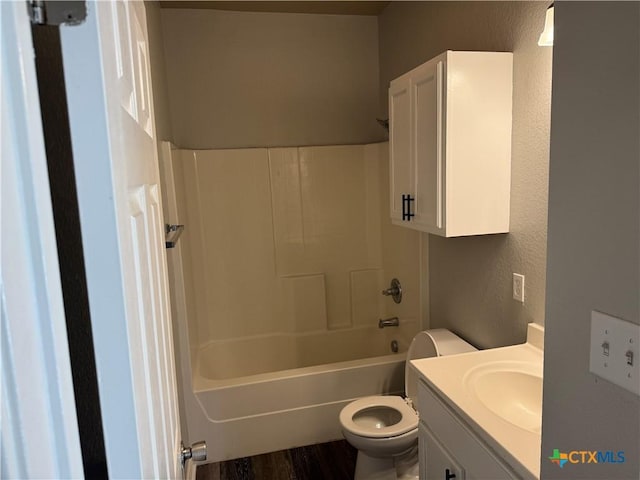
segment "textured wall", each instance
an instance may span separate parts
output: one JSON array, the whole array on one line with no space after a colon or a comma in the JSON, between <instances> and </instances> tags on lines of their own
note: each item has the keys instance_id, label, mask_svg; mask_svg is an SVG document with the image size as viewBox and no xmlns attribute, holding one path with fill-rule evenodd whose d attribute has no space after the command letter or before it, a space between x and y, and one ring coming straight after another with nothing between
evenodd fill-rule
<instances>
[{"instance_id":1,"label":"textured wall","mask_svg":"<svg viewBox=\"0 0 640 480\"><path fill-rule=\"evenodd\" d=\"M514 86L512 152L511 221L510 234L447 239L429 235L430 303L431 327L449 327L480 347L495 347L524 341L528 322L544 323L547 200L552 48L537 46L537 39L542 29L547 2L392 2L379 17L380 81L380 108L386 117L388 87L390 80L446 50L510 51L514 53ZM526 275L526 296L524 304L513 301L511 294L512 272Z\"/></svg>"},{"instance_id":2,"label":"textured wall","mask_svg":"<svg viewBox=\"0 0 640 480\"><path fill-rule=\"evenodd\" d=\"M377 18L372 16L350 16L237 12L206 10L165 9L162 13L167 78L174 143L181 147L198 149L369 143L384 139L384 132L376 122L378 86Z\"/></svg>"},{"instance_id":3,"label":"textured wall","mask_svg":"<svg viewBox=\"0 0 640 480\"><path fill-rule=\"evenodd\" d=\"M637 479L640 473L640 397L589 374L590 317L592 310L598 310L639 324L640 170L639 122L640 97L640 4L633 2L556 2L556 37L554 59L549 205L549 226L543 418L542 478ZM625 463L567 464L561 469L547 460L554 448L566 453L573 450L625 451Z\"/></svg>"}]
</instances>

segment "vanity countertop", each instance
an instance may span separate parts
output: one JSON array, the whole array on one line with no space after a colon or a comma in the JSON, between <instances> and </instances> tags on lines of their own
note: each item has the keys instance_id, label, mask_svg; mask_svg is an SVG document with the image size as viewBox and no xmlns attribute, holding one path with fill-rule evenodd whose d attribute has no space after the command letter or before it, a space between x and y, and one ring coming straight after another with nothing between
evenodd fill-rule
<instances>
[{"instance_id":1,"label":"vanity countertop","mask_svg":"<svg viewBox=\"0 0 640 480\"><path fill-rule=\"evenodd\" d=\"M543 328L530 323L527 337L528 343L455 355L415 360L411 362L423 381L469 426L472 431L497 453L523 478L539 478L540 472L543 347Z\"/></svg>"}]
</instances>

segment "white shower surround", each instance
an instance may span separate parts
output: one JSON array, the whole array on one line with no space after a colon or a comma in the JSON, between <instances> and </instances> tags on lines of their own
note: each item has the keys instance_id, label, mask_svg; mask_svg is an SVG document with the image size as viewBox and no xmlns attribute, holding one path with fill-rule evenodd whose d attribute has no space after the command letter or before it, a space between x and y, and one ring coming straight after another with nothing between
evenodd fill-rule
<instances>
[{"instance_id":1,"label":"white shower surround","mask_svg":"<svg viewBox=\"0 0 640 480\"><path fill-rule=\"evenodd\" d=\"M208 446L208 463L329 441L342 438L338 416L341 409L352 400L367 395L400 393L404 388L404 367L406 350L412 337L422 326L420 318L423 306L417 298L425 277L424 264L415 275L410 275L422 262L423 254L417 233L389 226L391 231L383 229L382 237L418 254L403 261L397 252L393 252L391 263L402 278L407 278L409 297L415 300L399 305L400 328L377 329L377 321L372 325L353 324L351 329L328 329L300 332L275 333L201 342L198 338L196 321L186 314L194 308L187 303L181 243L168 254L172 289L172 303L181 403L183 439L188 443L205 440ZM162 158L168 219L184 223L178 212L172 166L172 149L170 143L164 143ZM371 152L386 154L387 144L364 146ZM391 339L398 340L400 351L396 354L389 354ZM221 362L221 357L233 373L232 379ZM277 361L280 351L288 362ZM255 360L247 365L242 358ZM265 373L259 370L278 370ZM381 179L383 188L387 179ZM224 350L224 357L217 355Z\"/></svg>"}]
</instances>

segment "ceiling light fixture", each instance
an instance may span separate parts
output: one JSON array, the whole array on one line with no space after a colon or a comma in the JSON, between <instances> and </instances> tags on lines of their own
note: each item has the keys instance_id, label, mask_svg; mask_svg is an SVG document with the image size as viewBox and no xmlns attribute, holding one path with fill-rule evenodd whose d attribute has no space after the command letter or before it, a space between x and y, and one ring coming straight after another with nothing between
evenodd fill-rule
<instances>
[{"instance_id":1,"label":"ceiling light fixture","mask_svg":"<svg viewBox=\"0 0 640 480\"><path fill-rule=\"evenodd\" d=\"M554 5L553 3L547 8L546 14L544 28L539 38L538 43L539 46L553 46L554 34Z\"/></svg>"}]
</instances>

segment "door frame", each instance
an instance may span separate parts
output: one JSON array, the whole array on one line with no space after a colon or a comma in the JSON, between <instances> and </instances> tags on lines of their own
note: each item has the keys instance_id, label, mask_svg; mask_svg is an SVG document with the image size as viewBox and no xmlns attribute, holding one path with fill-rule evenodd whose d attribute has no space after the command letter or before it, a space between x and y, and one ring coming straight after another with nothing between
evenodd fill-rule
<instances>
[{"instance_id":1,"label":"door frame","mask_svg":"<svg viewBox=\"0 0 640 480\"><path fill-rule=\"evenodd\" d=\"M2 401L0 451L0 473L2 477L27 478L82 478L83 471L77 422L55 234L42 127L30 21L25 2L0 2L1 74L2 87L1 174L0 246L1 254L0 287Z\"/></svg>"},{"instance_id":2,"label":"door frame","mask_svg":"<svg viewBox=\"0 0 640 480\"><path fill-rule=\"evenodd\" d=\"M0 311L1 402L0 421L0 476L11 478L84 478L68 344L67 332L37 82L31 26L26 1L0 2L0 51L2 91L0 215L1 228ZM90 306L100 390L109 393L100 399L109 474L111 478L140 477L142 457L157 453L139 448L135 406L138 393L132 384L129 365L132 352L123 315L101 315L101 306L113 307L109 294L123 290L121 266L110 260L118 246L118 225L113 205L97 204L79 201L82 228L91 226L91 238L83 237L88 285L99 277L103 290ZM71 41L82 60L95 59L81 64L84 69L66 88L75 95L67 98L68 111L95 112L95 119L85 125L70 125L79 198L89 189L100 188L108 200L123 172L112 171L106 106L94 80L101 76L100 45L104 34L96 22L97 2L89 2L87 20L79 26L61 26L62 47ZM187 461L186 475L195 477L195 464Z\"/></svg>"}]
</instances>

